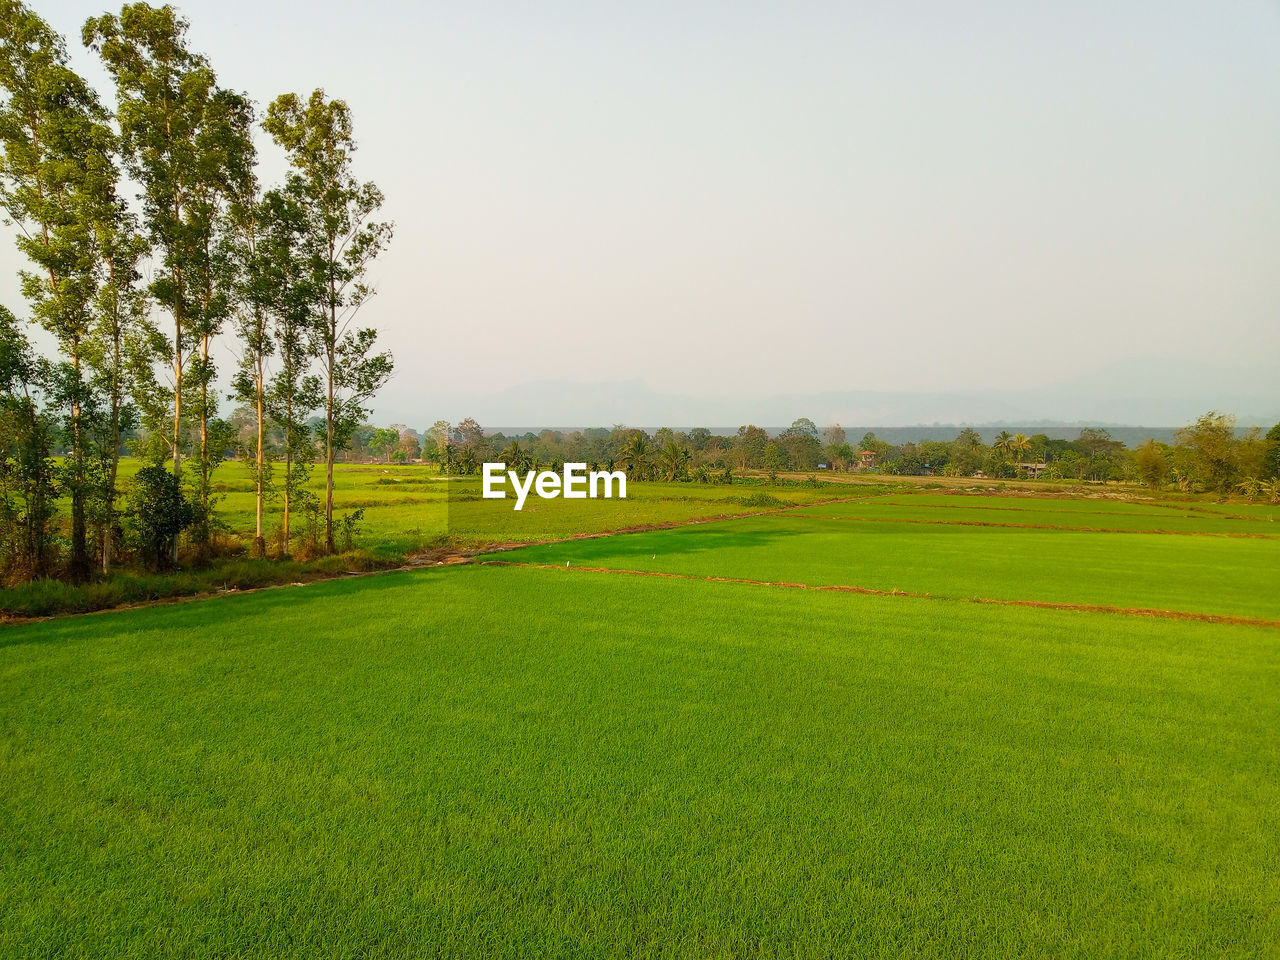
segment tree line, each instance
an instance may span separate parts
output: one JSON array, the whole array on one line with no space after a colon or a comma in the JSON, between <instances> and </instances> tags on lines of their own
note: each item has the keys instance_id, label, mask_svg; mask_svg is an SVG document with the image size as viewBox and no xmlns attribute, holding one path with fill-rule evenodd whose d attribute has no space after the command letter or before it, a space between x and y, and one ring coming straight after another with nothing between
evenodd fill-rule
<instances>
[{"instance_id":1,"label":"tree line","mask_svg":"<svg viewBox=\"0 0 1280 960\"><path fill-rule=\"evenodd\" d=\"M387 463L422 461L439 465L443 471L465 475L476 473L484 461L501 460L513 468L560 469L565 462L585 462L593 468L625 469L631 479L724 481L753 470L775 480L780 473L826 470L896 475L1009 478L1043 477L1052 480L1143 483L1153 489L1176 488L1184 492L1238 493L1280 501L1280 423L1264 435L1256 428L1240 431L1233 416L1211 412L1177 431L1173 445L1150 440L1133 450L1101 428L1085 428L1072 440L1003 431L988 445L972 427L961 430L954 440L889 444L870 432L852 444L839 423L819 429L809 418L800 418L775 436L755 425L742 426L732 435L716 435L706 428L645 430L623 426L569 431L546 430L514 436L487 432L472 418L455 426L441 420L421 432L397 423L386 428L363 424L354 431L351 453Z\"/></svg>"},{"instance_id":2,"label":"tree line","mask_svg":"<svg viewBox=\"0 0 1280 960\"><path fill-rule=\"evenodd\" d=\"M324 545L334 551L333 464L367 414L367 403L392 374L392 358L356 317L373 294L367 271L392 238L392 225L377 218L384 199L378 187L355 176L352 111L322 91L280 94L262 112L248 95L221 83L210 62L188 44L188 24L172 7L133 3L85 22L80 40L104 67L114 87L103 98L71 65L65 40L31 8L15 0L0 0L0 200L28 266L19 275L27 316L0 305L0 572L10 582L57 575L81 583L97 569L106 575L125 553L155 568L176 562L181 539L198 559L209 556L217 523L213 474L235 441L233 427L219 415L218 374L231 381L231 398L252 410L254 428L244 447L255 476L257 516L253 553L265 555L264 504L275 495L283 501L282 551L289 552L291 516L312 496L304 487L315 459L325 462ZM288 168L282 183L261 184L255 132L283 152ZM147 462L123 499L118 468L127 441ZM44 330L55 351L43 356L28 336L32 324ZM230 345L235 368L219 371L215 343Z\"/></svg>"}]
</instances>

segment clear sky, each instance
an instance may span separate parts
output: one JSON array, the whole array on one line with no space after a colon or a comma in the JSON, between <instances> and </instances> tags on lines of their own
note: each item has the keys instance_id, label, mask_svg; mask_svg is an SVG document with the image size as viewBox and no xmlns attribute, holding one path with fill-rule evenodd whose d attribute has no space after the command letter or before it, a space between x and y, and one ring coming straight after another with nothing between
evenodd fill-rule
<instances>
[{"instance_id":1,"label":"clear sky","mask_svg":"<svg viewBox=\"0 0 1280 960\"><path fill-rule=\"evenodd\" d=\"M322 87L354 108L360 174L382 185L397 232L391 251L375 268L379 295L366 312L396 354L399 373L379 403L379 416L419 425L480 410L506 424L537 424L539 409L496 410L482 398L529 381L639 381L655 391L690 396L687 424L702 421L697 398L858 390L927 391L1024 389L1051 379L1124 393L1111 370L1178 370L1150 390L1175 392L1180 378L1266 392L1280 354L1280 5L1272 0L1108 0L1104 2L828 2L464 3L184 2L192 46L208 55L225 85L245 90L263 106L277 93ZM93 66L78 44L79 25L103 4L44 0L34 5L73 41L78 64ZM646 411L603 408L580 421L646 420ZM11 302L17 256L6 244L0 255ZM266 143L268 179L282 165ZM1036 411L1070 420L1079 410Z\"/></svg>"}]
</instances>

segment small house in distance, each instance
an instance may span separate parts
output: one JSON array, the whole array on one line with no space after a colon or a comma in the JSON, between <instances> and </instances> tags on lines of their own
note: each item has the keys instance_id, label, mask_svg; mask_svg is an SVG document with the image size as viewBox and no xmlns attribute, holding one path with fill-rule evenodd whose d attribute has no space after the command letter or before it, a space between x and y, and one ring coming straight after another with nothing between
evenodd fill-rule
<instances>
[{"instance_id":1,"label":"small house in distance","mask_svg":"<svg viewBox=\"0 0 1280 960\"><path fill-rule=\"evenodd\" d=\"M1024 462L1015 464L1018 471L1030 479L1034 479L1041 475L1047 468L1046 462Z\"/></svg>"}]
</instances>

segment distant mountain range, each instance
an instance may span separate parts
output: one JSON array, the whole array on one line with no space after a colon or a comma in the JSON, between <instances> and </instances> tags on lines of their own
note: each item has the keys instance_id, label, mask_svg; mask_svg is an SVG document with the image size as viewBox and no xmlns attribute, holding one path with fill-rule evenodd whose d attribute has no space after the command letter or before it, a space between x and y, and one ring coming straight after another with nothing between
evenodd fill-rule
<instances>
[{"instance_id":1,"label":"distant mountain range","mask_svg":"<svg viewBox=\"0 0 1280 960\"><path fill-rule=\"evenodd\" d=\"M590 382L548 379L465 397L425 393L413 384L396 381L379 401L378 422L402 422L418 428L440 418L456 421L471 415L488 429L519 432L549 428L565 429L618 424L679 427L723 425L716 432L749 423L777 429L805 416L820 427L838 421L853 436L852 424L875 424L877 431L909 427L913 439L954 432L961 425L975 425L993 431L1068 433L1073 437L1082 425L1100 425L1117 428L1143 424L1159 425L1134 429L1167 433L1211 409L1236 414L1241 425L1271 426L1280 420L1280 395L1274 366L1229 367L1167 362L1143 364L1113 363L1086 376L1029 388L938 391L831 390L811 392L739 392L717 395L659 392L640 380Z\"/></svg>"}]
</instances>

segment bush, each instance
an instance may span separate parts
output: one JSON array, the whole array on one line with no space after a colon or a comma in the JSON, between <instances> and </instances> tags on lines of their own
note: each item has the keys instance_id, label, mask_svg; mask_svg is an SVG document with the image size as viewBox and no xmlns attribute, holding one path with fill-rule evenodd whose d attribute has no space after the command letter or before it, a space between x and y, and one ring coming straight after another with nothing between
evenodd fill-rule
<instances>
[{"instance_id":1,"label":"bush","mask_svg":"<svg viewBox=\"0 0 1280 960\"><path fill-rule=\"evenodd\" d=\"M195 510L182 494L178 479L161 466L155 465L140 469L135 477L130 491L128 513L133 545L145 566L151 570L162 570L171 567L171 546L175 538L195 522Z\"/></svg>"},{"instance_id":2,"label":"bush","mask_svg":"<svg viewBox=\"0 0 1280 960\"><path fill-rule=\"evenodd\" d=\"M767 493L757 493L752 496L738 498L740 503L745 506L771 508L793 506L793 503L786 501Z\"/></svg>"}]
</instances>

